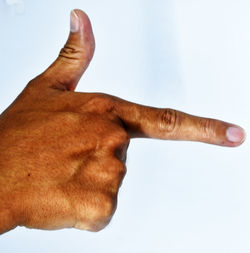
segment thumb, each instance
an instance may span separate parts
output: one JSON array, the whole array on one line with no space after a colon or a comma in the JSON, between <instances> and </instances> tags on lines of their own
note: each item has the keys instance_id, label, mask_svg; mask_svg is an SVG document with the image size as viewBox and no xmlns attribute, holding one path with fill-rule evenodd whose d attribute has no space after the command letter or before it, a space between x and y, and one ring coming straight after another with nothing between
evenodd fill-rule
<instances>
[{"instance_id":1,"label":"thumb","mask_svg":"<svg viewBox=\"0 0 250 253\"><path fill-rule=\"evenodd\" d=\"M83 11L79 10L72 10L70 16L70 33L67 41L65 45L62 49L56 61L45 71L44 75L47 76L53 85L57 84L68 90L73 91L76 87L79 80L87 68L93 56L94 51L95 47L95 42L90 21L87 15Z\"/></svg>"}]
</instances>

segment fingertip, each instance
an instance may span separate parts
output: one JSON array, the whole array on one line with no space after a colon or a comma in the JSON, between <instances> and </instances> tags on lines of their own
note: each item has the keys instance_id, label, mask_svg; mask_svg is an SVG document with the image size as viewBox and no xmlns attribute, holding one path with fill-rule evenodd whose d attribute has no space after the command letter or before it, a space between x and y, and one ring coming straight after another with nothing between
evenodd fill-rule
<instances>
[{"instance_id":1,"label":"fingertip","mask_svg":"<svg viewBox=\"0 0 250 253\"><path fill-rule=\"evenodd\" d=\"M89 19L88 16L83 10L79 9L73 9L72 12L75 12L78 17L81 18L85 18Z\"/></svg>"},{"instance_id":2,"label":"fingertip","mask_svg":"<svg viewBox=\"0 0 250 253\"><path fill-rule=\"evenodd\" d=\"M229 126L226 130L226 138L229 143L229 146L234 147L240 146L245 140L246 138L246 134L245 130L241 127L240 126L232 125L233 126Z\"/></svg>"},{"instance_id":3,"label":"fingertip","mask_svg":"<svg viewBox=\"0 0 250 253\"><path fill-rule=\"evenodd\" d=\"M73 9L71 12L71 21L72 19L74 20L78 19L79 23L79 30L85 32L83 33L87 33L91 32L92 34L92 29L90 20L87 14L83 11L79 9ZM74 30L73 31L74 33Z\"/></svg>"}]
</instances>

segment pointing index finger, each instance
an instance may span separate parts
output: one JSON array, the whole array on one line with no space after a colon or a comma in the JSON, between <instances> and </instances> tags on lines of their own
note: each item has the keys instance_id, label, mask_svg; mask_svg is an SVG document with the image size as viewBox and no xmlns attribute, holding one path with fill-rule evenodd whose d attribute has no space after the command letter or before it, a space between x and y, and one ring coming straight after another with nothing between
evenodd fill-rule
<instances>
[{"instance_id":1,"label":"pointing index finger","mask_svg":"<svg viewBox=\"0 0 250 253\"><path fill-rule=\"evenodd\" d=\"M218 120L209 118L198 117L172 109L164 108L158 108L141 105L129 102L118 98L114 98L115 102L115 110L117 115L124 123L128 131L132 138L144 137L145 138L152 138L168 140L181 140L202 142L224 146L235 147L243 143L245 139L245 133L242 128L233 124Z\"/></svg>"}]
</instances>

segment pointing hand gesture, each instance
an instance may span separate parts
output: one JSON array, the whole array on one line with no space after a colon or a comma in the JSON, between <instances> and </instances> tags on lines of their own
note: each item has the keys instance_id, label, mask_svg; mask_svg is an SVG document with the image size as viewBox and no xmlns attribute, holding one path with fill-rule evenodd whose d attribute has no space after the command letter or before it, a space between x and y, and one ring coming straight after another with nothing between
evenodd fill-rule
<instances>
[{"instance_id":1,"label":"pointing hand gesture","mask_svg":"<svg viewBox=\"0 0 250 253\"><path fill-rule=\"evenodd\" d=\"M56 229L71 227L93 231L98 231L107 225L115 211L118 191L126 171L125 164L127 150L130 138L144 137L168 140L186 140L204 142L218 145L234 147L240 145L245 139L243 128L218 120L197 117L171 109L163 108L155 108L132 103L110 95L98 93L86 93L74 92L76 85L89 64L94 53L95 43L90 22L86 14L79 10L71 12L71 31L67 42L56 61L43 73L31 81L17 98L0 116L0 234L19 226L44 229Z\"/></svg>"}]
</instances>

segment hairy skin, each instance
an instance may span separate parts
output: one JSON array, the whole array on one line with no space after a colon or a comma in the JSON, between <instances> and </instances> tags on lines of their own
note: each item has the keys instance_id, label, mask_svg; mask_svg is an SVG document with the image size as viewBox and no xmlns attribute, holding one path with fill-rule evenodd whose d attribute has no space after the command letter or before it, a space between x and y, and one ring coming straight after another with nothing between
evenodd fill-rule
<instances>
[{"instance_id":1,"label":"hairy skin","mask_svg":"<svg viewBox=\"0 0 250 253\"><path fill-rule=\"evenodd\" d=\"M77 15L78 30L70 33L69 39L55 62L43 73L31 81L17 98L0 116L0 234L19 226L25 226L29 228L50 229L57 229L71 227L92 231L98 231L106 226L109 222L116 209L118 191L126 171L125 161L130 138L144 137L174 140L185 140L198 141L232 147L240 145L244 140L244 131L238 127L238 140L233 142L227 138L227 128L236 126L222 121L192 116L172 109L148 107L136 104L103 93L86 93L74 92L77 83L89 64L94 52L95 43L89 19L82 11L76 10L74 15Z\"/></svg>"}]
</instances>

